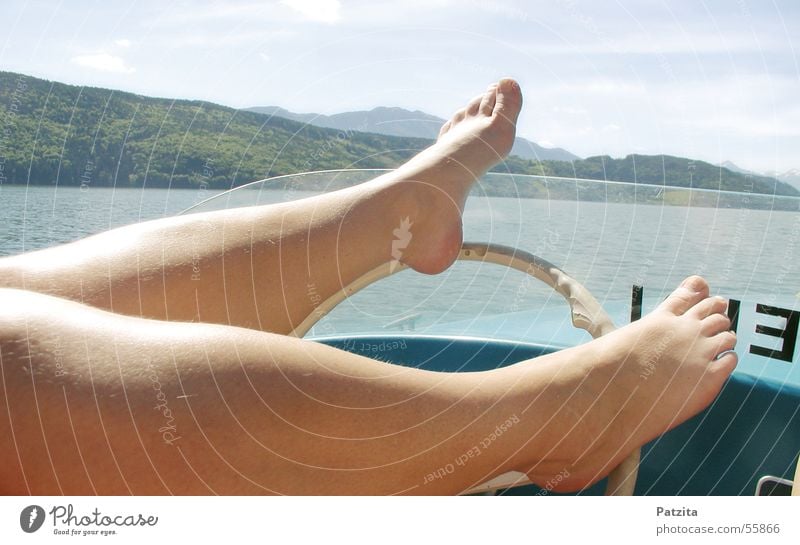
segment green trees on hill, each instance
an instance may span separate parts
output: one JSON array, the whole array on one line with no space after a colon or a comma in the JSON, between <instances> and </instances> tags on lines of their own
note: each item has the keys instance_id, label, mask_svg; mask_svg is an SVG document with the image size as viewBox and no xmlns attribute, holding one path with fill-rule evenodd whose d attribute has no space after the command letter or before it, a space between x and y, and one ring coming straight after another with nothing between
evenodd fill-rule
<instances>
[{"instance_id":1,"label":"green trees on hill","mask_svg":"<svg viewBox=\"0 0 800 545\"><path fill-rule=\"evenodd\" d=\"M195 187L228 188L271 176L314 170L345 168L393 168L431 143L427 140L321 128L281 118L229 108L206 102L152 98L113 90L72 86L8 72L0 72L0 183L104 186ZM594 157L572 162L547 161L539 162L512 157L493 169L499 172L615 180L650 184L734 190L784 195L799 195L798 190L770 178L750 177L705 163L677 157L632 155L625 158ZM488 194L534 196L537 192L500 182L482 189Z\"/></svg>"},{"instance_id":2,"label":"green trees on hill","mask_svg":"<svg viewBox=\"0 0 800 545\"><path fill-rule=\"evenodd\" d=\"M790 195L799 194L792 187L767 177L749 176L703 162L685 158L663 155L655 156L629 155L621 159L613 159L607 156L598 156L575 162L574 176L579 178L602 179L658 185L674 185L682 187L692 187L701 189L730 190L759 193Z\"/></svg>"},{"instance_id":3,"label":"green trees on hill","mask_svg":"<svg viewBox=\"0 0 800 545\"><path fill-rule=\"evenodd\" d=\"M306 170L355 167L366 168L391 168L427 145L426 141L335 131L196 101L179 101L151 98L104 89L75 87L10 73L0 73L0 108L10 132L1 149L6 183L117 186L189 187L206 184L210 187L227 188L270 176Z\"/></svg>"}]
</instances>

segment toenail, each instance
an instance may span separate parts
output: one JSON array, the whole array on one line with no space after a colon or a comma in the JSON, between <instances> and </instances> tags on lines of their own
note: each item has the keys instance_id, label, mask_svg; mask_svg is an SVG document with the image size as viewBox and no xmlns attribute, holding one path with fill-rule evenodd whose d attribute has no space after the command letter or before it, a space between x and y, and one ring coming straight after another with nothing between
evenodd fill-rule
<instances>
[{"instance_id":1,"label":"toenail","mask_svg":"<svg viewBox=\"0 0 800 545\"><path fill-rule=\"evenodd\" d=\"M680 287L680 289L684 290L690 294L695 295L700 294L700 290L699 290L695 287L690 285L686 285L682 284Z\"/></svg>"},{"instance_id":2,"label":"toenail","mask_svg":"<svg viewBox=\"0 0 800 545\"><path fill-rule=\"evenodd\" d=\"M703 287L703 280L696 276L694 276L686 279L681 283L681 287L688 289L696 294L701 292Z\"/></svg>"},{"instance_id":3,"label":"toenail","mask_svg":"<svg viewBox=\"0 0 800 545\"><path fill-rule=\"evenodd\" d=\"M715 357L713 361L717 361L721 359L724 356L731 353L736 354L735 350L727 350L720 353Z\"/></svg>"}]
</instances>

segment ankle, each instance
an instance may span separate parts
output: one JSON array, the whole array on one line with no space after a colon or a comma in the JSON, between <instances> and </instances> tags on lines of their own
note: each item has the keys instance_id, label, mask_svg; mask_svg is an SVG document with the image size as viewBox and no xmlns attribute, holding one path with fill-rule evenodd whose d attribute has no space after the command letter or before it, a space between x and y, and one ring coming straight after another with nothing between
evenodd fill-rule
<instances>
[{"instance_id":1,"label":"ankle","mask_svg":"<svg viewBox=\"0 0 800 545\"><path fill-rule=\"evenodd\" d=\"M387 200L392 204L382 213L387 230L391 236L391 259L402 262L418 272L426 274L437 274L448 268L458 256L462 242L461 203L455 203L452 198L439 187L420 179L398 178L388 189Z\"/></svg>"}]
</instances>

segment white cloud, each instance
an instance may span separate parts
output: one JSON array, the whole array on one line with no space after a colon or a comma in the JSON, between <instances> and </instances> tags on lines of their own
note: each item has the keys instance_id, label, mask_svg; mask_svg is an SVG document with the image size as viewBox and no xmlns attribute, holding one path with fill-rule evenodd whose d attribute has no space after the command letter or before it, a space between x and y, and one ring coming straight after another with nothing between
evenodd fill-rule
<instances>
[{"instance_id":1,"label":"white cloud","mask_svg":"<svg viewBox=\"0 0 800 545\"><path fill-rule=\"evenodd\" d=\"M119 73L133 73L135 69L128 66L122 58L105 53L98 53L94 54L80 55L73 58L69 61L76 65L100 71Z\"/></svg>"},{"instance_id":2,"label":"white cloud","mask_svg":"<svg viewBox=\"0 0 800 545\"><path fill-rule=\"evenodd\" d=\"M122 48L129 48L132 44L130 40L126 39L119 39L114 41L114 44Z\"/></svg>"},{"instance_id":3,"label":"white cloud","mask_svg":"<svg viewBox=\"0 0 800 545\"><path fill-rule=\"evenodd\" d=\"M340 20L340 15L339 13L341 5L339 0L282 0L281 3L303 15L306 18L313 21L328 23L334 23Z\"/></svg>"}]
</instances>

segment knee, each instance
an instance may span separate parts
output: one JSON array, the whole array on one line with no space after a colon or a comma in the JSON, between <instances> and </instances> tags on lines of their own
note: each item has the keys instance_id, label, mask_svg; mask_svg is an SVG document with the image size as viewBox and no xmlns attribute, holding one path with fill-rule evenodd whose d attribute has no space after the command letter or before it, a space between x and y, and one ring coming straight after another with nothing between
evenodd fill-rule
<instances>
[{"instance_id":1,"label":"knee","mask_svg":"<svg viewBox=\"0 0 800 545\"><path fill-rule=\"evenodd\" d=\"M17 264L18 259L15 257L4 257L0 259L0 290L8 288L20 288L22 285L22 277L23 279L22 268Z\"/></svg>"},{"instance_id":2,"label":"knee","mask_svg":"<svg viewBox=\"0 0 800 545\"><path fill-rule=\"evenodd\" d=\"M20 353L25 348L28 326L26 314L31 309L31 299L26 292L19 290L0 288L0 364L5 372L14 367L15 361L19 359Z\"/></svg>"},{"instance_id":3,"label":"knee","mask_svg":"<svg viewBox=\"0 0 800 545\"><path fill-rule=\"evenodd\" d=\"M4 287L0 286L0 324L4 325L9 324L21 319L27 314L36 309L41 307L40 301L43 296L35 292L20 289Z\"/></svg>"},{"instance_id":4,"label":"knee","mask_svg":"<svg viewBox=\"0 0 800 545\"><path fill-rule=\"evenodd\" d=\"M19 383L19 370L23 365L28 354L26 339L26 323L23 315L30 302L23 291L0 288L0 363L3 379L3 385L0 389L0 402L5 410L8 405L8 397L17 391ZM6 425L8 418L3 416L0 420L0 452L5 452L3 439L9 436Z\"/></svg>"},{"instance_id":5,"label":"knee","mask_svg":"<svg viewBox=\"0 0 800 545\"><path fill-rule=\"evenodd\" d=\"M4 360L8 356L10 348L17 347L20 342L29 340L30 335L40 334L47 329L46 322L47 316L53 312L52 305L48 305L48 301L54 299L37 293L23 290L4 288L0 288L0 350L0 355Z\"/></svg>"},{"instance_id":6,"label":"knee","mask_svg":"<svg viewBox=\"0 0 800 545\"><path fill-rule=\"evenodd\" d=\"M66 375L63 366L68 361L83 365L86 361L79 356L85 352L87 324L96 317L83 314L91 309L79 303L30 291L0 288L0 361L6 382L15 380L29 383L31 374L43 374L51 379ZM81 372L76 372L74 376L80 376Z\"/></svg>"},{"instance_id":7,"label":"knee","mask_svg":"<svg viewBox=\"0 0 800 545\"><path fill-rule=\"evenodd\" d=\"M31 376L45 372L53 364L53 337L58 335L57 324L46 317L55 310L48 303L51 298L32 292L20 290L0 288L0 364L5 388L0 387L0 400L5 407L8 402L19 401L31 393Z\"/></svg>"},{"instance_id":8,"label":"knee","mask_svg":"<svg viewBox=\"0 0 800 545\"><path fill-rule=\"evenodd\" d=\"M30 296L35 294L21 290L4 288L0 288L0 339L5 339L9 337L14 333L24 324L24 317L26 309L30 309L32 300Z\"/></svg>"},{"instance_id":9,"label":"knee","mask_svg":"<svg viewBox=\"0 0 800 545\"><path fill-rule=\"evenodd\" d=\"M0 288L0 370L3 379L0 389L0 460L4 461L0 466L0 493L11 494L29 493L21 465L16 465L18 448L30 453L31 445L35 444L35 437L28 430L39 430L39 424L30 420L31 414L39 418L49 402L50 395L42 395L46 390L35 389L31 379L38 362L33 356L40 352L39 325L38 317L47 311L47 306L42 304L41 296L34 293L14 289Z\"/></svg>"}]
</instances>

